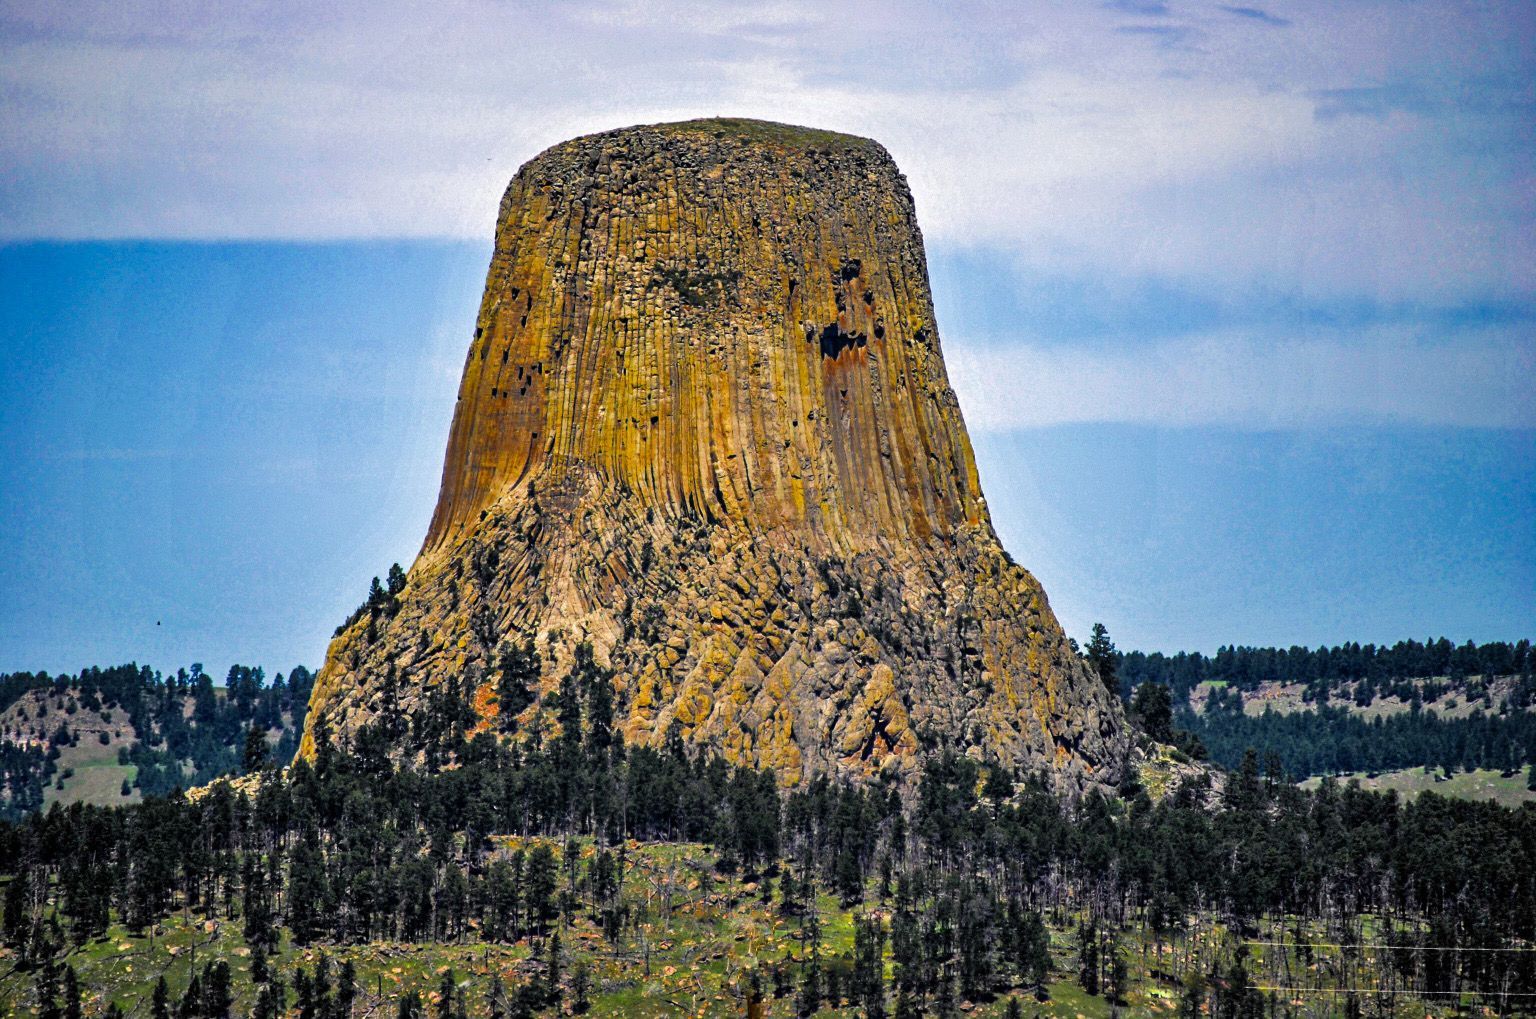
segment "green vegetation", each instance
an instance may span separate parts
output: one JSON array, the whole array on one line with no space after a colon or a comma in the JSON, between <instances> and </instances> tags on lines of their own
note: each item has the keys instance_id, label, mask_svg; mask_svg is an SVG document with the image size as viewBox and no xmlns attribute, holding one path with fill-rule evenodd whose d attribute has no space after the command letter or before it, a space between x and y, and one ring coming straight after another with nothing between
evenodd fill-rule
<instances>
[{"instance_id":1,"label":"green vegetation","mask_svg":"<svg viewBox=\"0 0 1536 1019\"><path fill-rule=\"evenodd\" d=\"M251 778L104 808L77 802L0 823L0 1011L42 1017L116 1014L218 1019L599 1015L1113 1016L1118 1014L1419 1016L1446 1005L1509 1011L1536 997L1536 807L1447 799L1460 775L1408 799L1328 779L1302 790L1250 749L1224 780L1190 761L1167 688L1143 683L1131 706L1148 759L1117 791L1061 800L1042 777L939 751L910 788L816 781L786 794L769 775L687 752L675 728L660 748L625 746L614 731L614 678L584 645L556 690L538 701L543 659L529 639L501 647L493 694L506 710L487 725L472 711L470 681L443 682L413 711L387 710L340 748L320 725L315 757L278 772L260 718L265 689L256 674L238 673L223 696L192 674L149 684L189 722L214 728L231 713L252 719L228 754ZM63 772L116 774L108 745L65 729L52 762ZM24 696L101 696L102 684L21 684ZM1505 797L1520 795L1526 772L1497 776ZM392 762L385 749L404 746L407 763Z\"/></svg>"},{"instance_id":2,"label":"green vegetation","mask_svg":"<svg viewBox=\"0 0 1536 1019\"><path fill-rule=\"evenodd\" d=\"M44 809L56 803L66 804L80 802L100 806L111 806L125 801L120 790L124 780L128 780L131 798L138 798L139 792L134 786L137 770L134 765L118 763L119 750L127 744L115 740L103 745L93 740L83 740L76 744L63 746L55 768L61 773L56 781L44 789Z\"/></svg>"},{"instance_id":3,"label":"green vegetation","mask_svg":"<svg viewBox=\"0 0 1536 1019\"><path fill-rule=\"evenodd\" d=\"M1243 711L1240 697L1211 697L1203 713L1181 712L1178 725L1199 739L1213 760L1230 768L1239 762L1246 751L1255 750L1283 773L1298 778L1323 775L1389 771L1431 765L1447 771L1493 769L1512 775L1536 759L1536 712L1518 710L1489 715L1477 710L1468 716L1445 718L1428 709L1366 719L1343 707L1320 707L1315 710L1283 714L1268 711L1255 717Z\"/></svg>"},{"instance_id":4,"label":"green vegetation","mask_svg":"<svg viewBox=\"0 0 1536 1019\"><path fill-rule=\"evenodd\" d=\"M388 713L340 749L320 726L315 757L247 783L108 809L75 804L0 827L7 1008L51 1017L75 980L93 1013L153 1009L156 993L181 1016L367 1015L708 1014L1008 1015L1013 1002L1032 1014L1109 1016L1120 1009L1238 1016L1296 1014L1291 998L1268 987L1367 988L1378 1014L1423 1012L1422 996L1500 1008L1535 993L1536 931L1536 811L1422 795L1410 802L1327 781L1310 793L1261 773L1252 753L1218 790L1204 770L1169 779L1158 803L1136 784L1064 802L1037 777L942 752L930 758L914 788L815 781L785 795L769 775L688 754L675 730L662 748L624 746L613 733L613 679L585 648L544 706L552 716L508 743L474 727L466 683L444 683L411 714ZM513 644L504 690L516 698L534 661ZM392 764L384 749L404 743L412 765Z\"/></svg>"},{"instance_id":5,"label":"green vegetation","mask_svg":"<svg viewBox=\"0 0 1536 1019\"><path fill-rule=\"evenodd\" d=\"M1085 658L1096 675L1112 693L1119 692L1119 683L1117 675L1119 657L1116 649L1108 634L1107 628L1101 623L1095 623L1092 628L1091 639L1085 650Z\"/></svg>"},{"instance_id":6,"label":"green vegetation","mask_svg":"<svg viewBox=\"0 0 1536 1019\"><path fill-rule=\"evenodd\" d=\"M1506 778L1536 763L1536 658L1529 641L1453 645L1449 640L1403 641L1391 647L1353 644L1307 649L1224 647L1216 655L1117 653L1097 627L1087 660L1104 678L1106 653L1114 657L1114 680L1134 713L1144 715L1155 697L1157 739L1196 757L1206 756L1226 768L1234 768L1251 749L1276 772L1299 779L1322 775L1373 774L1432 765L1448 773L1492 768ZM1175 709L1170 728L1161 727L1162 688ZM1439 790L1453 794L1469 784L1459 783Z\"/></svg>"},{"instance_id":7,"label":"green vegetation","mask_svg":"<svg viewBox=\"0 0 1536 1019\"><path fill-rule=\"evenodd\" d=\"M654 268L655 275L650 285L668 285L675 291L683 302L691 307L700 307L735 300L736 288L742 278L739 270L720 271L711 269L704 263L703 256L699 256L695 266L665 266L658 262Z\"/></svg>"},{"instance_id":8,"label":"green vegetation","mask_svg":"<svg viewBox=\"0 0 1536 1019\"><path fill-rule=\"evenodd\" d=\"M1405 640L1391 646L1352 643L1331 647L1265 648L1226 646L1209 658L1196 651L1173 654L1130 652L1119 655L1118 670L1122 696L1129 697L1134 688L1149 681L1168 686L1177 704L1187 702L1191 691L1199 684L1214 681L1247 692L1264 684L1303 684L1307 701L1324 704L1344 690L1359 707L1366 707L1378 696L1394 696L1406 702L1417 696L1429 704L1456 687L1480 699L1486 691L1486 677L1519 675L1527 684L1516 696L1515 710L1522 710L1536 702L1536 687L1528 685L1536 662L1530 641L1453 644L1444 637L1424 642Z\"/></svg>"},{"instance_id":9,"label":"green vegetation","mask_svg":"<svg viewBox=\"0 0 1536 1019\"><path fill-rule=\"evenodd\" d=\"M160 795L240 771L245 747L253 731L270 743L269 757L285 765L295 753L313 678L302 666L268 684L262 669L232 666L221 690L197 663L170 676L133 664L103 669L91 668L74 675L19 673L0 675L0 818L20 818L38 809L77 802L106 806L135 800L142 795Z\"/></svg>"},{"instance_id":10,"label":"green vegetation","mask_svg":"<svg viewBox=\"0 0 1536 1019\"><path fill-rule=\"evenodd\" d=\"M782 916L780 899L764 903L762 884L743 875L719 875L717 855L701 843L632 844L622 897L648 909L632 936L611 942L587 910L575 910L560 926L562 968L567 976L584 965L589 979L589 1015L650 1017L742 1014L758 971L770 974L758 980L769 1015L794 1015L802 996L793 974L806 951L809 916L803 922ZM450 972L468 1015L490 1016L498 983L504 1016L519 987L540 984L548 963L547 941L497 942L473 937L454 943L385 941L298 946L286 935L258 962L239 918L176 914L138 935L118 924L64 957L85 992L85 1014L102 1014L113 1004L127 1014L146 1014L160 978L173 1005L182 1001L194 975L223 963L229 969L233 1016L255 1012L261 987L282 982L289 1008L298 1007L298 970L311 979L325 958L335 999L344 966L352 966L353 1015L396 1015L402 999L416 992L429 1016L441 1005L443 977ZM1327 941L1337 934L1320 925L1267 925L1245 939L1209 915L1197 921L1184 939L1158 941L1148 933L1129 928L1117 936L1126 990L1117 1009L1132 1014L1173 1013L1186 988L1166 975L1192 953L1206 959L1233 958L1244 941ZM1042 997L1026 986L966 1006L966 1015L1004 1017L1013 1001L1029 1016L1108 1019L1116 1009L1104 992L1089 995L1080 984L1080 917L1068 911L1045 911L1048 967ZM1248 943L1246 969L1259 983L1302 979L1320 984L1338 980L1346 963L1340 952L1304 953ZM856 950L856 926L868 912L824 893L817 898L822 954L829 960L850 961ZM0 1001L24 1014L35 1014L36 977L0 983ZM866 1014L847 996L840 970L838 1005L823 999L818 1016ZM573 848L585 862L595 853L591 840L575 840ZM574 1012L574 980L565 979L566 1010ZM1422 1016L1424 1006L1413 1003L1393 1014ZM260 966L273 976L264 983L254 978ZM675 895L669 908L664 901L669 878ZM790 975L788 982L774 980L774 970ZM893 973L887 951L885 980Z\"/></svg>"},{"instance_id":11,"label":"green vegetation","mask_svg":"<svg viewBox=\"0 0 1536 1019\"><path fill-rule=\"evenodd\" d=\"M406 574L398 563L394 563L387 572L386 582L381 584L379 576L373 577L367 597L334 631L334 636L339 636L366 615L368 619L369 642L374 639L375 628L380 618L392 617L399 611L400 599L407 582Z\"/></svg>"},{"instance_id":12,"label":"green vegetation","mask_svg":"<svg viewBox=\"0 0 1536 1019\"><path fill-rule=\"evenodd\" d=\"M1397 770L1378 774L1360 773L1340 776L1340 782L1358 782L1361 788L1373 791L1394 791L1403 796L1414 796L1431 791L1443 796L1455 798L1492 801L1508 807L1517 807L1525 803L1536 804L1536 790L1529 788L1527 772L1505 773L1488 769L1454 772L1447 777L1442 769L1430 767ZM1302 783L1303 788L1316 789L1322 780L1311 777Z\"/></svg>"}]
</instances>

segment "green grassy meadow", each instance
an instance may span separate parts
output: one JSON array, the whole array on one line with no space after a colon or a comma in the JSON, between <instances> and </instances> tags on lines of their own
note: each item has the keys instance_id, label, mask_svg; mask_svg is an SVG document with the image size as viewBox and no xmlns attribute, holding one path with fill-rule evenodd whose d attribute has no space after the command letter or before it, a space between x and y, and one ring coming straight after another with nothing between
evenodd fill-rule
<instances>
[{"instance_id":1,"label":"green grassy meadow","mask_svg":"<svg viewBox=\"0 0 1536 1019\"><path fill-rule=\"evenodd\" d=\"M1507 807L1517 807L1524 803L1536 803L1536 791L1528 790L1525 772L1505 775L1496 770L1482 769L1469 772L1457 771L1445 779L1439 769L1413 768L1372 775L1361 773L1337 776L1340 783L1358 779L1362 788L1374 791L1395 791L1404 796L1412 797L1426 791L1433 791L1442 796L1473 800L1493 801ZM1302 788L1316 789L1323 779L1314 777L1301 782Z\"/></svg>"}]
</instances>

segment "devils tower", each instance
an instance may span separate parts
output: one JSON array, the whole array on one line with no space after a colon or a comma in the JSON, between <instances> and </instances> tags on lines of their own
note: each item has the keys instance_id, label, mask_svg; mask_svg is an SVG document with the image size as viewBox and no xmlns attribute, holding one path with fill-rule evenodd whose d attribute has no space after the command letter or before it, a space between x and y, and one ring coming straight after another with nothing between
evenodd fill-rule
<instances>
[{"instance_id":1,"label":"devils tower","mask_svg":"<svg viewBox=\"0 0 1536 1019\"><path fill-rule=\"evenodd\" d=\"M495 248L458 395L436 511L404 589L385 611L362 611L339 630L314 689L305 751L320 720L341 739L384 713L407 714L446 683L468 695L480 726L501 728L495 676L508 650L534 639L548 692L585 647L612 673L616 726L631 743L661 743L670 733L739 762L773 769L787 785L818 775L913 774L924 752L946 747L1046 773L1064 790L1115 782L1124 763L1125 729L1118 704L1074 654L1037 581L1003 552L992 527L957 400L947 381L912 196L888 152L870 139L754 121L708 120L625 129L579 138L550 148L518 170L500 205ZM545 708L524 707L523 732Z\"/></svg>"}]
</instances>

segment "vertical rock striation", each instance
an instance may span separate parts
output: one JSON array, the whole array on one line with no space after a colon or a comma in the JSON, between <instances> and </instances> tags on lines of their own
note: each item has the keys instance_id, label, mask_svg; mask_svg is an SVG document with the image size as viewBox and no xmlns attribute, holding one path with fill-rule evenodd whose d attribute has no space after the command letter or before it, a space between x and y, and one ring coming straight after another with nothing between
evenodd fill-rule
<instances>
[{"instance_id":1,"label":"vertical rock striation","mask_svg":"<svg viewBox=\"0 0 1536 1019\"><path fill-rule=\"evenodd\" d=\"M709 120L612 131L556 145L518 170L501 204L494 254L460 389L437 509L396 611L358 616L340 630L316 684L311 715L342 735L377 715L384 676L403 711L444 680L468 681L483 716L494 716L493 668L507 644L537 634L551 686L584 641L614 670L619 717L628 740L658 742L672 729L739 762L774 768L788 784L818 773L910 772L923 750L948 745L1022 766L1048 768L1065 789L1116 780L1125 750L1120 709L1072 653L1038 583L1004 554L992 529L958 404L945 375L912 196L886 150L867 139L753 121Z\"/></svg>"}]
</instances>

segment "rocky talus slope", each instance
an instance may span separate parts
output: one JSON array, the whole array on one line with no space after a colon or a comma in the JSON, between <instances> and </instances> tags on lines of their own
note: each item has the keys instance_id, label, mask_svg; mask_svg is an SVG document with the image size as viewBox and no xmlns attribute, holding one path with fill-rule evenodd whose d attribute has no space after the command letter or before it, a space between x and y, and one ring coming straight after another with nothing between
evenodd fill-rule
<instances>
[{"instance_id":1,"label":"rocky talus slope","mask_svg":"<svg viewBox=\"0 0 1536 1019\"><path fill-rule=\"evenodd\" d=\"M395 612L378 618L366 613L339 632L315 687L310 718L343 736L380 713L384 676L407 711L435 684L468 678L486 725L495 718L494 669L507 645L536 634L550 690L584 640L613 671L619 724L629 741L660 742L674 725L688 742L775 770L788 785L819 773L911 773L924 750L947 745L1021 766L1048 768L1064 790L1117 780L1127 750L1120 707L1075 657L1036 580L1008 558L994 535L956 398L946 379L912 196L888 153L870 140L752 121L711 120L619 130L558 144L519 169L501 204L495 249L462 380L436 513Z\"/></svg>"}]
</instances>

